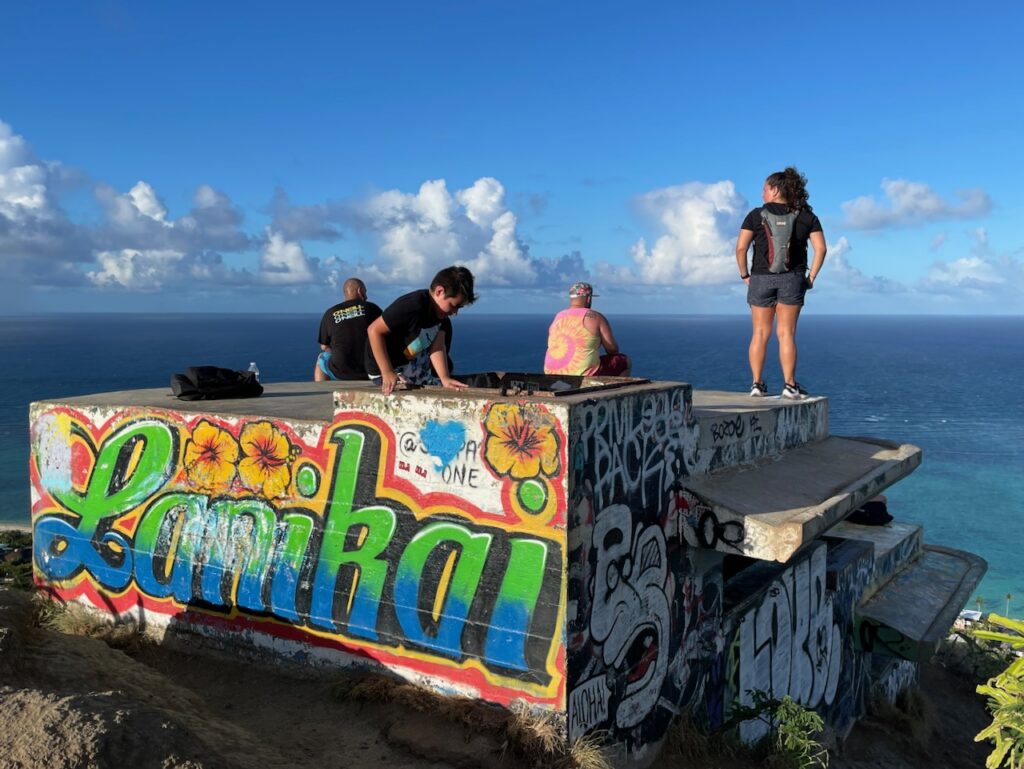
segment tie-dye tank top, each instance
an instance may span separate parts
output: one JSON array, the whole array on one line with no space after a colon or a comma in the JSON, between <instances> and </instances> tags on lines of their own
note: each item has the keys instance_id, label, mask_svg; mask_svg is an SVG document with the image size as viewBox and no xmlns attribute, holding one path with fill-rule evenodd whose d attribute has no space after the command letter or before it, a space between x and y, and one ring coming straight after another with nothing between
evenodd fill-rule
<instances>
[{"instance_id":1,"label":"tie-dye tank top","mask_svg":"<svg viewBox=\"0 0 1024 769\"><path fill-rule=\"evenodd\" d=\"M545 360L545 374L589 375L596 371L600 362L599 348L600 336L585 329L583 321L589 311L586 307L564 309L556 315L549 328L548 344Z\"/></svg>"}]
</instances>

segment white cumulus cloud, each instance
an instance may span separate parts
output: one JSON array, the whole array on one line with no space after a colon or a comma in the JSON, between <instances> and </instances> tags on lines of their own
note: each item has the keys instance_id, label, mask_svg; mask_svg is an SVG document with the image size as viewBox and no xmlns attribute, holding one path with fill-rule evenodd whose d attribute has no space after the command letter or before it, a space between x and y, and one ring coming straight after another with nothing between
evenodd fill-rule
<instances>
[{"instance_id":1,"label":"white cumulus cloud","mask_svg":"<svg viewBox=\"0 0 1024 769\"><path fill-rule=\"evenodd\" d=\"M735 280L735 241L747 201L736 192L733 181L721 181L710 184L692 182L649 192L636 199L639 209L660 224L664 230L651 247L643 237L633 245L632 254L636 276L641 282L652 284L703 285L722 283Z\"/></svg>"},{"instance_id":2,"label":"white cumulus cloud","mask_svg":"<svg viewBox=\"0 0 1024 769\"><path fill-rule=\"evenodd\" d=\"M827 244L827 257L816 285L833 283L854 291L870 293L891 293L905 291L906 287L900 283L881 276L868 276L851 262L849 254L853 249L846 237L842 236L834 243Z\"/></svg>"},{"instance_id":3,"label":"white cumulus cloud","mask_svg":"<svg viewBox=\"0 0 1024 769\"><path fill-rule=\"evenodd\" d=\"M166 223L167 210L162 200L160 200L152 186L143 181L139 181L128 193L127 198L138 213L155 221Z\"/></svg>"},{"instance_id":4,"label":"white cumulus cloud","mask_svg":"<svg viewBox=\"0 0 1024 769\"><path fill-rule=\"evenodd\" d=\"M54 214L48 186L51 169L37 159L23 137L14 133L10 126L0 120L0 215L13 219L29 216L48 218Z\"/></svg>"},{"instance_id":5,"label":"white cumulus cloud","mask_svg":"<svg viewBox=\"0 0 1024 769\"><path fill-rule=\"evenodd\" d=\"M224 263L221 254L212 251L184 252L172 249L125 249L96 252L96 268L85 271L85 276L92 285L98 288L148 292L176 289L186 291L218 291L234 287L253 285L256 281L249 271L229 268Z\"/></svg>"},{"instance_id":6,"label":"white cumulus cloud","mask_svg":"<svg viewBox=\"0 0 1024 769\"><path fill-rule=\"evenodd\" d=\"M57 163L38 160L24 137L16 134L8 124L0 121L0 262L9 285L74 285L85 280L77 265L92 260L87 232L70 221L57 203L55 191L67 182L72 172Z\"/></svg>"},{"instance_id":7,"label":"white cumulus cloud","mask_svg":"<svg viewBox=\"0 0 1024 769\"><path fill-rule=\"evenodd\" d=\"M855 229L874 230L932 221L978 217L987 214L992 208L991 198L983 189L967 189L957 194L961 201L955 203L945 200L927 184L900 179L883 179L881 186L886 199L881 202L870 196L862 196L841 204L845 217L845 225Z\"/></svg>"},{"instance_id":8,"label":"white cumulus cloud","mask_svg":"<svg viewBox=\"0 0 1024 769\"><path fill-rule=\"evenodd\" d=\"M976 302L997 301L1019 306L1024 298L1024 264L1013 255L994 253L990 245L988 231L984 228L977 228L971 232L974 242L969 254L958 259L934 261L920 284L924 291L955 297L964 297Z\"/></svg>"},{"instance_id":9,"label":"white cumulus cloud","mask_svg":"<svg viewBox=\"0 0 1024 769\"><path fill-rule=\"evenodd\" d=\"M140 180L126 193L119 193L108 185L98 184L94 192L105 214L105 221L93 231L92 236L98 250L118 250L126 248L140 250L176 250L189 253L211 250L230 252L246 250L254 244L253 239L242 230L243 216L227 196L207 185L200 185L194 194L192 210L176 219L169 216L167 208L152 185Z\"/></svg>"},{"instance_id":10,"label":"white cumulus cloud","mask_svg":"<svg viewBox=\"0 0 1024 769\"><path fill-rule=\"evenodd\" d=\"M102 287L116 287L133 290L154 291L161 289L180 274L179 268L184 257L182 252L166 249L122 249L118 251L102 251L95 254L99 269L87 273L88 278L94 285Z\"/></svg>"},{"instance_id":11,"label":"white cumulus cloud","mask_svg":"<svg viewBox=\"0 0 1024 769\"><path fill-rule=\"evenodd\" d=\"M375 234L379 244L379 255L373 262L359 266L371 278L385 283L408 284L426 284L439 269L454 263L464 264L473 271L479 284L503 286L532 285L552 267L551 263L532 258L517 233L518 217L507 207L505 188L498 180L485 176L466 189L450 193L444 179L425 181L416 193L407 193L396 190L385 191L372 196L356 207L359 225Z\"/></svg>"},{"instance_id":12,"label":"white cumulus cloud","mask_svg":"<svg viewBox=\"0 0 1024 769\"><path fill-rule=\"evenodd\" d=\"M968 256L949 262L937 262L932 265L926 277L926 283L935 286L958 287L978 289L992 288L1003 285L1007 282L998 265L986 259L976 256Z\"/></svg>"},{"instance_id":13,"label":"white cumulus cloud","mask_svg":"<svg viewBox=\"0 0 1024 769\"><path fill-rule=\"evenodd\" d=\"M287 241L281 233L268 231L266 244L260 258L260 277L263 282L271 284L292 286L312 283L316 275L316 263L307 256L299 243Z\"/></svg>"}]
</instances>

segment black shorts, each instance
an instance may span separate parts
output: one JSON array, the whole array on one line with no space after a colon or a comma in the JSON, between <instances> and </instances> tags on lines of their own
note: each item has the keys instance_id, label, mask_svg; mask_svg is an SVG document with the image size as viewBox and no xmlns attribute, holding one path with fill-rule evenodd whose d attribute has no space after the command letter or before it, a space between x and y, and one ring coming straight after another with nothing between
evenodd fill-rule
<instances>
[{"instance_id":1,"label":"black shorts","mask_svg":"<svg viewBox=\"0 0 1024 769\"><path fill-rule=\"evenodd\" d=\"M802 306L807 288L807 282L805 276L801 271L775 274L752 274L748 283L747 301L749 305L758 307L769 308L780 304L798 306Z\"/></svg>"}]
</instances>

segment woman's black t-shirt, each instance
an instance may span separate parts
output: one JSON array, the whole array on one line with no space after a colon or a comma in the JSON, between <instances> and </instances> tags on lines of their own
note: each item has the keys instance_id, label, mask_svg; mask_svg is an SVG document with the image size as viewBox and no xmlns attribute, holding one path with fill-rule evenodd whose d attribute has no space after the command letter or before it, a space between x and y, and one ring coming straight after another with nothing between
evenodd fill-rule
<instances>
[{"instance_id":1,"label":"woman's black t-shirt","mask_svg":"<svg viewBox=\"0 0 1024 769\"><path fill-rule=\"evenodd\" d=\"M753 257L750 270L750 274L770 274L768 259L768 239L761 216L762 207L772 214L786 214L789 210L785 204L768 203L761 207L755 208L748 213L743 222L742 229L752 231L754 235L753 242ZM789 272L804 272L808 269L807 254L807 243L811 233L823 231L820 221L813 212L802 208L794 222L789 255L790 259Z\"/></svg>"}]
</instances>

